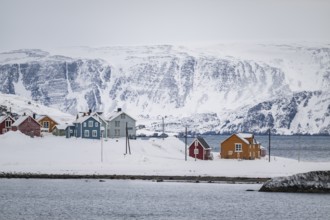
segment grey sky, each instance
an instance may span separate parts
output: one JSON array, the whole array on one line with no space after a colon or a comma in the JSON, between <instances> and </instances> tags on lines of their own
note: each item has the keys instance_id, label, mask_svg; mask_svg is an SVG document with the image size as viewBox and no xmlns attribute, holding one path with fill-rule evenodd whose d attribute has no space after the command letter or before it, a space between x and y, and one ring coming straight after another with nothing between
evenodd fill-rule
<instances>
[{"instance_id":1,"label":"grey sky","mask_svg":"<svg viewBox=\"0 0 330 220\"><path fill-rule=\"evenodd\" d=\"M23 48L39 48L71 46L89 46L93 47L117 45L131 45L180 43L243 41L330 41L330 1L326 0L87 0L0 0L0 51Z\"/></svg>"}]
</instances>

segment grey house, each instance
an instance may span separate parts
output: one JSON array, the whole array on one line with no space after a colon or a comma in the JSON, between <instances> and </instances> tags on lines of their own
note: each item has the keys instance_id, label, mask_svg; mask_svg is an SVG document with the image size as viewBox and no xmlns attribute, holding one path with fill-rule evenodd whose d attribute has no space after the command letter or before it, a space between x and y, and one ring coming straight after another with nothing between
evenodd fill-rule
<instances>
[{"instance_id":1,"label":"grey house","mask_svg":"<svg viewBox=\"0 0 330 220\"><path fill-rule=\"evenodd\" d=\"M118 108L117 111L112 114L108 117L108 137L112 138L125 137L126 137L126 127L127 125L128 135L131 139L136 137L136 120L125 112L120 109L122 108Z\"/></svg>"}]
</instances>

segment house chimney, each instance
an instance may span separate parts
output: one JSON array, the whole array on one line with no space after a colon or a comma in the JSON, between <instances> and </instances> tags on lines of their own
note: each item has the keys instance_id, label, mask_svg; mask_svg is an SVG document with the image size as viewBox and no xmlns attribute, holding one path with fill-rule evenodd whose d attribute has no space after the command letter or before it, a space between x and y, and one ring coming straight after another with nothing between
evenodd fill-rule
<instances>
[{"instance_id":1,"label":"house chimney","mask_svg":"<svg viewBox=\"0 0 330 220\"><path fill-rule=\"evenodd\" d=\"M33 119L36 119L36 113L33 113Z\"/></svg>"},{"instance_id":2,"label":"house chimney","mask_svg":"<svg viewBox=\"0 0 330 220\"><path fill-rule=\"evenodd\" d=\"M90 108L88 114L89 115L91 115L92 110Z\"/></svg>"},{"instance_id":3,"label":"house chimney","mask_svg":"<svg viewBox=\"0 0 330 220\"><path fill-rule=\"evenodd\" d=\"M121 108L117 108L117 112L121 112L122 109Z\"/></svg>"}]
</instances>

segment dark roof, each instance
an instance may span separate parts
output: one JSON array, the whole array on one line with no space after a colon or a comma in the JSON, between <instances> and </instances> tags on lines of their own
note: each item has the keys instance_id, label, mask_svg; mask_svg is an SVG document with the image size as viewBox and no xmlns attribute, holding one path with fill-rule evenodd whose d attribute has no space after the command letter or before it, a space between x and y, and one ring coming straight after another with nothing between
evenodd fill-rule
<instances>
[{"instance_id":1,"label":"dark roof","mask_svg":"<svg viewBox=\"0 0 330 220\"><path fill-rule=\"evenodd\" d=\"M197 137L197 139L205 149L211 149L211 148L204 139L203 137Z\"/></svg>"}]
</instances>

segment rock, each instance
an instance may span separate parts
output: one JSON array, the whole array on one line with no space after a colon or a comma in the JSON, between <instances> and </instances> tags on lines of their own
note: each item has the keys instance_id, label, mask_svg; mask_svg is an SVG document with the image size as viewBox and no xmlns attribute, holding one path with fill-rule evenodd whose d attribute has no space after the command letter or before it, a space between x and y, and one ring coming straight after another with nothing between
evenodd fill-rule
<instances>
[{"instance_id":1,"label":"rock","mask_svg":"<svg viewBox=\"0 0 330 220\"><path fill-rule=\"evenodd\" d=\"M284 177L277 177L270 180L263 184L263 185L259 191L262 192L288 192L311 193L330 193L330 171L312 171L312 172L297 174L292 176Z\"/></svg>"}]
</instances>

